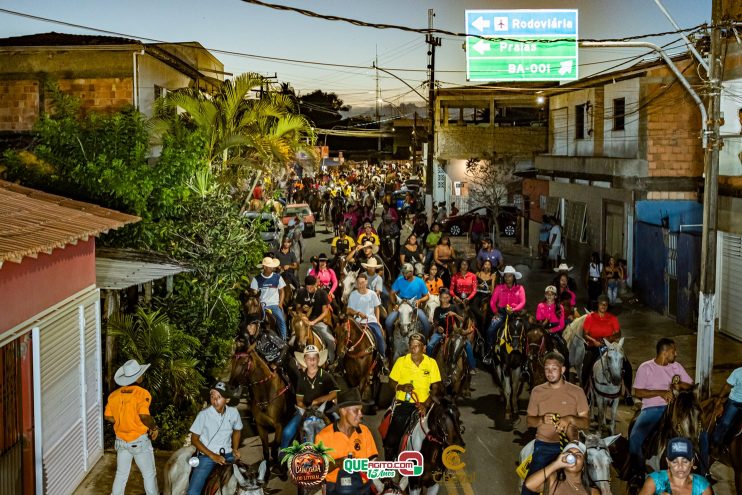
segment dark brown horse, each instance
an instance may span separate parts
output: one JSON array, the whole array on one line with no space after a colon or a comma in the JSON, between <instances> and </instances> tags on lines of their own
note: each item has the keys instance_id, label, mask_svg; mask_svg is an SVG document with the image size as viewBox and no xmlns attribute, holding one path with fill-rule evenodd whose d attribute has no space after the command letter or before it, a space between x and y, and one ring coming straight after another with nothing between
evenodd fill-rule
<instances>
[{"instance_id":1,"label":"dark brown horse","mask_svg":"<svg viewBox=\"0 0 742 495\"><path fill-rule=\"evenodd\" d=\"M270 464L279 464L278 449L281 437L283 426L289 419L289 413L293 407L290 403L289 385L257 353L253 344L245 350L235 353L232 359L229 385L241 391L243 387L247 389L250 397L249 405L250 411L255 420L263 451L263 458ZM275 432L274 440L269 443L268 434L271 429Z\"/></svg>"},{"instance_id":2,"label":"dark brown horse","mask_svg":"<svg viewBox=\"0 0 742 495\"><path fill-rule=\"evenodd\" d=\"M474 331L471 318L467 318L460 323L456 314L449 313L446 319L446 326L445 337L435 353L435 357L447 392L455 399L462 397L470 397L470 382L469 367L465 351L467 340Z\"/></svg>"},{"instance_id":3,"label":"dark brown horse","mask_svg":"<svg viewBox=\"0 0 742 495\"><path fill-rule=\"evenodd\" d=\"M717 460L733 468L735 475L735 485L737 493L742 493L742 420L738 419L736 424L732 425L732 431L727 432L727 437L733 437L731 441L728 445L728 450L726 453L722 452L722 446L712 446L711 455L718 455ZM703 415L703 428L707 433L710 438L713 431L720 416L720 411L715 411L715 405L719 397L715 396L701 402L701 408ZM713 464L714 459L711 459L709 464Z\"/></svg>"},{"instance_id":4,"label":"dark brown horse","mask_svg":"<svg viewBox=\"0 0 742 495\"><path fill-rule=\"evenodd\" d=\"M295 338L294 346L298 351L302 352L307 345L314 345L320 350L325 348L324 344L317 334L313 330L311 326L304 320L308 317L310 310L309 306L304 305L303 307L295 310L289 308L290 320L290 327Z\"/></svg>"},{"instance_id":5,"label":"dark brown horse","mask_svg":"<svg viewBox=\"0 0 742 495\"><path fill-rule=\"evenodd\" d=\"M366 329L353 319L341 314L334 329L337 346L337 352L339 357L337 370L343 375L349 387L357 387L366 400L374 387L369 387L375 379L379 369L375 356L376 348L375 342L370 329Z\"/></svg>"},{"instance_id":6,"label":"dark brown horse","mask_svg":"<svg viewBox=\"0 0 742 495\"><path fill-rule=\"evenodd\" d=\"M528 375L528 380L531 390L536 386L546 382L544 367L544 357L547 351L548 345L546 333L542 327L538 326L533 326L526 334L525 350L526 354L526 371Z\"/></svg>"}]
</instances>

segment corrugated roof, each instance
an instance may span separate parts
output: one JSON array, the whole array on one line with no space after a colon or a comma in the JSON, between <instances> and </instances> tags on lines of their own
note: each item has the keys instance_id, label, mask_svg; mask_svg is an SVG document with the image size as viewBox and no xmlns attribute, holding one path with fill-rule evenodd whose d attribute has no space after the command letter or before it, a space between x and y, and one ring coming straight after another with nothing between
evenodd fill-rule
<instances>
[{"instance_id":1,"label":"corrugated roof","mask_svg":"<svg viewBox=\"0 0 742 495\"><path fill-rule=\"evenodd\" d=\"M133 44L142 44L140 40L121 37L106 36L100 35L82 35L52 32L4 38L0 38L0 46L5 47L34 46L78 46L82 45L91 46L122 45Z\"/></svg>"},{"instance_id":2,"label":"corrugated roof","mask_svg":"<svg viewBox=\"0 0 742 495\"><path fill-rule=\"evenodd\" d=\"M21 262L23 256L36 257L39 252L49 253L56 248L63 248L68 244L74 244L80 239L84 240L140 220L140 218L95 205L47 193L4 181L0 181L0 264L5 261Z\"/></svg>"},{"instance_id":3,"label":"corrugated roof","mask_svg":"<svg viewBox=\"0 0 742 495\"><path fill-rule=\"evenodd\" d=\"M177 274L189 270L186 266L168 257L158 253L137 251L124 249L109 249L104 248L96 250L96 280L98 288L119 290Z\"/></svg>"}]
</instances>

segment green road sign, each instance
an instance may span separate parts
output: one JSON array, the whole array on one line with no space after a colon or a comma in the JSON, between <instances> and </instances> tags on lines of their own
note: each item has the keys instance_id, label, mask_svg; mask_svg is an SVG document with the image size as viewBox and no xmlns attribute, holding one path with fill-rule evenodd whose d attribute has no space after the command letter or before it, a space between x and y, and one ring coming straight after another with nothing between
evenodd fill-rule
<instances>
[{"instance_id":1,"label":"green road sign","mask_svg":"<svg viewBox=\"0 0 742 495\"><path fill-rule=\"evenodd\" d=\"M466 10L466 38L467 79L471 81L543 81L574 80L578 79L577 10Z\"/></svg>"}]
</instances>

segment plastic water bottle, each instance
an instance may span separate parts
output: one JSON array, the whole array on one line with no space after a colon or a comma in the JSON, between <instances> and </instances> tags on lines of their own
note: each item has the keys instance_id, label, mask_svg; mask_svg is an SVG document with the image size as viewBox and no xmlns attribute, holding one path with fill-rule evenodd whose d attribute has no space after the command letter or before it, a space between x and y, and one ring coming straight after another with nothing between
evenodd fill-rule
<instances>
[{"instance_id":1,"label":"plastic water bottle","mask_svg":"<svg viewBox=\"0 0 742 495\"><path fill-rule=\"evenodd\" d=\"M573 465L576 463L576 459L574 455L570 453L571 454L567 454L565 461L567 464Z\"/></svg>"},{"instance_id":2,"label":"plastic water bottle","mask_svg":"<svg viewBox=\"0 0 742 495\"><path fill-rule=\"evenodd\" d=\"M405 401L409 402L411 400L412 396L411 397L411 392L406 392L405 395ZM413 382L411 381L410 383L413 387L414 388Z\"/></svg>"}]
</instances>

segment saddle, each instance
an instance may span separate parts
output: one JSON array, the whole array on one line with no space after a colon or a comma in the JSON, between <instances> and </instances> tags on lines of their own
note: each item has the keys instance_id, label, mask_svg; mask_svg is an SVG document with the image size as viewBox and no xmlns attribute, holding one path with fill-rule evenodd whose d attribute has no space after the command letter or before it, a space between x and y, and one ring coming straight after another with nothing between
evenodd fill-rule
<instances>
[{"instance_id":1,"label":"saddle","mask_svg":"<svg viewBox=\"0 0 742 495\"><path fill-rule=\"evenodd\" d=\"M235 464L217 465L210 474L202 491L202 495L221 495L222 488L228 484L233 474L233 470L242 461L237 461Z\"/></svg>"}]
</instances>

